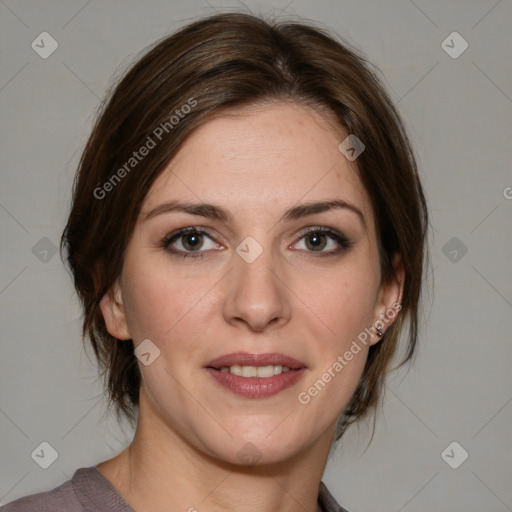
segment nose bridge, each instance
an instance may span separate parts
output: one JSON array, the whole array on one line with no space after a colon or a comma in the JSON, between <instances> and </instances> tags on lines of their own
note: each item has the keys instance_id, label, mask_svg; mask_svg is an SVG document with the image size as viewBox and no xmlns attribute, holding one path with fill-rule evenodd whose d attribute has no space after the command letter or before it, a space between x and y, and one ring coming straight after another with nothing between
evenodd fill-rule
<instances>
[{"instance_id":1,"label":"nose bridge","mask_svg":"<svg viewBox=\"0 0 512 512\"><path fill-rule=\"evenodd\" d=\"M262 330L269 322L284 321L289 315L289 306L285 288L283 284L280 270L281 266L278 255L270 244L260 243L253 237L247 237L237 246L236 251L233 255L233 269L231 273L228 297L226 298L225 313L227 321L245 321L253 330Z\"/></svg>"},{"instance_id":2,"label":"nose bridge","mask_svg":"<svg viewBox=\"0 0 512 512\"><path fill-rule=\"evenodd\" d=\"M235 271L246 283L251 285L259 283L264 286L272 285L273 281L277 279L276 272L278 264L276 256L273 252L272 247L268 246L264 247L256 244L257 242L245 239L237 248L234 258Z\"/></svg>"}]
</instances>

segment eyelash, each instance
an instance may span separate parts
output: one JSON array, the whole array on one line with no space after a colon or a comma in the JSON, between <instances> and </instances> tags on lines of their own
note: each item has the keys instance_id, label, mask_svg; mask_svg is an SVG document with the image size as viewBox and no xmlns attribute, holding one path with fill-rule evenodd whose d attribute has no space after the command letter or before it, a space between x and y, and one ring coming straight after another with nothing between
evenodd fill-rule
<instances>
[{"instance_id":1,"label":"eyelash","mask_svg":"<svg viewBox=\"0 0 512 512\"><path fill-rule=\"evenodd\" d=\"M205 235L212 240L212 236L206 231L200 228L191 226L186 228L181 229L165 237L161 243L161 247L169 252L173 255L184 258L201 258L205 256L208 251L186 251L171 249L170 246L174 241L191 233ZM308 235L313 233L318 234L324 234L330 236L340 247L334 251L323 252L305 251L311 253L316 257L327 257L336 255L352 246L352 242L342 233L334 229L323 227L311 227L304 230L300 233L299 240L301 240Z\"/></svg>"}]
</instances>

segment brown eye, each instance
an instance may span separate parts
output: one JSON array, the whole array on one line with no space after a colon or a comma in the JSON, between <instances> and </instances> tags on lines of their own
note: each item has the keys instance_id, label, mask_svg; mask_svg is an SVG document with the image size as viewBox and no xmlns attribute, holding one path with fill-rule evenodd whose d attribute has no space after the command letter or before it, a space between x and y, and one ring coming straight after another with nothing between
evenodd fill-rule
<instances>
[{"instance_id":1,"label":"brown eye","mask_svg":"<svg viewBox=\"0 0 512 512\"><path fill-rule=\"evenodd\" d=\"M311 228L302 232L299 241L296 245L300 249L310 253L318 253L318 256L324 256L335 255L346 249L348 249L352 244L344 234L331 228Z\"/></svg>"},{"instance_id":2,"label":"brown eye","mask_svg":"<svg viewBox=\"0 0 512 512\"><path fill-rule=\"evenodd\" d=\"M316 251L321 250L325 248L326 242L326 235L322 233L318 232L312 232L305 237L306 242L306 246L311 250Z\"/></svg>"},{"instance_id":3,"label":"brown eye","mask_svg":"<svg viewBox=\"0 0 512 512\"><path fill-rule=\"evenodd\" d=\"M181 236L182 240L182 244L186 251L187 250L194 251L199 249L203 243L203 235L194 231L193 233L189 233Z\"/></svg>"},{"instance_id":4,"label":"brown eye","mask_svg":"<svg viewBox=\"0 0 512 512\"><path fill-rule=\"evenodd\" d=\"M212 249L218 250L221 246L215 242L210 234L201 229L193 227L187 227L169 235L162 241L161 246L173 255L178 255L185 258L190 257L203 257Z\"/></svg>"}]
</instances>

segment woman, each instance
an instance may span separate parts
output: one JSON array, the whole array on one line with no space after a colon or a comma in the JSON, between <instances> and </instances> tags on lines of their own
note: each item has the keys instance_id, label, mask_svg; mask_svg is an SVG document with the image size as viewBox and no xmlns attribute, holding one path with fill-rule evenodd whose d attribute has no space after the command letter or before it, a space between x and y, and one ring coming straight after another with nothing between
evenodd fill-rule
<instances>
[{"instance_id":1,"label":"woman","mask_svg":"<svg viewBox=\"0 0 512 512\"><path fill-rule=\"evenodd\" d=\"M72 479L53 490L20 499L1 508L7 512L31 510L202 511L234 510L267 511L343 511L321 481L332 441L339 439L350 425L375 411L400 336L408 343L404 363L412 357L417 339L418 309L426 249L427 209L412 150L401 121L378 79L362 57L321 30L299 23L271 23L249 15L230 13L201 19L158 43L136 63L116 87L101 112L81 158L75 182L72 209L61 241L84 309L83 334L90 339L104 377L110 405L137 425L132 443L114 458L75 472Z\"/></svg>"}]
</instances>

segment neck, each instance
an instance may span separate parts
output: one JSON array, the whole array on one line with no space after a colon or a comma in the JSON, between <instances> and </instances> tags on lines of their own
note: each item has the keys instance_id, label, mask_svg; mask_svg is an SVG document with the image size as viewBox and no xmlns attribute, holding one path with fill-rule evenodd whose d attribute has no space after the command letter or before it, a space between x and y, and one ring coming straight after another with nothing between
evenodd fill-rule
<instances>
[{"instance_id":1,"label":"neck","mask_svg":"<svg viewBox=\"0 0 512 512\"><path fill-rule=\"evenodd\" d=\"M208 455L193 446L160 420L156 420L146 402L141 399L139 419L135 435L131 444L117 456L96 466L99 471L137 512L166 512L170 510L181 510L189 512L250 510L256 512L269 512L277 510L284 512L321 512L317 502L319 486L331 444L331 432L287 460L272 464L249 466L231 465Z\"/></svg>"}]
</instances>

